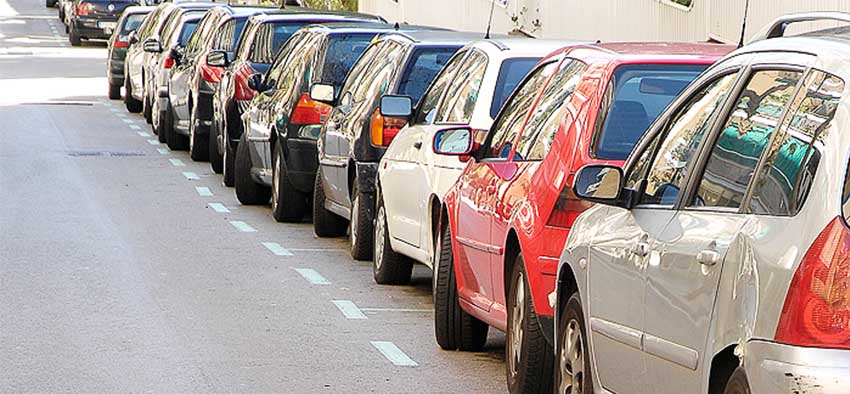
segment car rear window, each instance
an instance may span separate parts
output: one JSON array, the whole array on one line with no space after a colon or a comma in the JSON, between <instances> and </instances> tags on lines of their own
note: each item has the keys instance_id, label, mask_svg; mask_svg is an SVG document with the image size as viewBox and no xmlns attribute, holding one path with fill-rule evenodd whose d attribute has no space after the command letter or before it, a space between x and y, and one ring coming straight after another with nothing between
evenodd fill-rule
<instances>
[{"instance_id":1,"label":"car rear window","mask_svg":"<svg viewBox=\"0 0 850 394\"><path fill-rule=\"evenodd\" d=\"M321 79L323 83L330 84L337 87L341 87L345 80L345 78L358 58L362 55L375 35L374 33L369 33L365 34L337 34L330 37L327 51L325 57Z\"/></svg>"},{"instance_id":2,"label":"car rear window","mask_svg":"<svg viewBox=\"0 0 850 394\"><path fill-rule=\"evenodd\" d=\"M189 39L197 27L199 21L195 20L193 21L189 21L183 24L180 33L178 40L178 45L184 46L188 43Z\"/></svg>"},{"instance_id":3,"label":"car rear window","mask_svg":"<svg viewBox=\"0 0 850 394\"><path fill-rule=\"evenodd\" d=\"M625 160L637 142L651 124L678 94L705 69L708 65L652 64L632 65L620 65L615 71L606 92L604 108L600 113L601 122L597 121L597 133L594 143L594 154L596 158L604 160Z\"/></svg>"},{"instance_id":4,"label":"car rear window","mask_svg":"<svg viewBox=\"0 0 850 394\"><path fill-rule=\"evenodd\" d=\"M540 60L540 58L517 58L505 60L502 64L496 83L493 99L490 110L491 117L495 118L505 102L518 85L529 72Z\"/></svg>"},{"instance_id":5,"label":"car rear window","mask_svg":"<svg viewBox=\"0 0 850 394\"><path fill-rule=\"evenodd\" d=\"M425 91L436 76L448 62L454 54L460 47L429 47L419 48L414 51L403 74L399 87L399 94L411 97L414 103L418 103Z\"/></svg>"},{"instance_id":6,"label":"car rear window","mask_svg":"<svg viewBox=\"0 0 850 394\"><path fill-rule=\"evenodd\" d=\"M130 32L137 30L144 21L147 14L132 14L127 16L122 27L121 36L129 35Z\"/></svg>"},{"instance_id":7,"label":"car rear window","mask_svg":"<svg viewBox=\"0 0 850 394\"><path fill-rule=\"evenodd\" d=\"M300 21L298 22L272 22L263 24L258 30L254 38L253 47L249 56L251 62L258 63L271 64L274 60L276 55L285 42L296 32L304 26L311 22L305 21Z\"/></svg>"}]
</instances>

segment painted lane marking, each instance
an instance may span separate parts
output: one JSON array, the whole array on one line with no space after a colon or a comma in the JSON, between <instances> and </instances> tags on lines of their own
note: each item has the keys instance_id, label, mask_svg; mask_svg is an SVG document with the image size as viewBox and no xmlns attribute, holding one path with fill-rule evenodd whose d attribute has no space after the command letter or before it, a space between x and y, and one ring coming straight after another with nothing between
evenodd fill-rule
<instances>
[{"instance_id":1,"label":"painted lane marking","mask_svg":"<svg viewBox=\"0 0 850 394\"><path fill-rule=\"evenodd\" d=\"M188 179L186 180L198 180L200 179L198 175L193 172L183 172L182 175Z\"/></svg>"},{"instance_id":2,"label":"painted lane marking","mask_svg":"<svg viewBox=\"0 0 850 394\"><path fill-rule=\"evenodd\" d=\"M293 256L293 254L288 250L277 243L273 242L262 242L262 245L268 249L269 251L278 256Z\"/></svg>"},{"instance_id":3,"label":"painted lane marking","mask_svg":"<svg viewBox=\"0 0 850 394\"><path fill-rule=\"evenodd\" d=\"M198 194L203 197L209 197L213 196L213 194L209 188L207 187L197 187L195 188Z\"/></svg>"},{"instance_id":4,"label":"painted lane marking","mask_svg":"<svg viewBox=\"0 0 850 394\"><path fill-rule=\"evenodd\" d=\"M289 249L290 251L297 252L349 252L349 250L347 249L325 248L292 248L294 249Z\"/></svg>"},{"instance_id":5,"label":"painted lane marking","mask_svg":"<svg viewBox=\"0 0 850 394\"><path fill-rule=\"evenodd\" d=\"M208 203L208 206L212 209L218 213L227 213L232 212L226 207L220 203Z\"/></svg>"},{"instance_id":6,"label":"painted lane marking","mask_svg":"<svg viewBox=\"0 0 850 394\"><path fill-rule=\"evenodd\" d=\"M135 124L130 124L128 127L133 130L141 130L141 127Z\"/></svg>"},{"instance_id":7,"label":"painted lane marking","mask_svg":"<svg viewBox=\"0 0 850 394\"><path fill-rule=\"evenodd\" d=\"M124 118L126 119L122 119L122 121L128 124L132 124L134 120L128 119Z\"/></svg>"},{"instance_id":8,"label":"painted lane marking","mask_svg":"<svg viewBox=\"0 0 850 394\"><path fill-rule=\"evenodd\" d=\"M118 112L119 110L117 108L111 107L110 106L109 111L114 112Z\"/></svg>"},{"instance_id":9,"label":"painted lane marking","mask_svg":"<svg viewBox=\"0 0 850 394\"><path fill-rule=\"evenodd\" d=\"M160 144L158 140L156 139L148 139L147 142L151 145L158 145Z\"/></svg>"},{"instance_id":10,"label":"painted lane marking","mask_svg":"<svg viewBox=\"0 0 850 394\"><path fill-rule=\"evenodd\" d=\"M371 341L371 344L391 362L397 366L402 366L415 367L419 365L408 356L392 342L380 341Z\"/></svg>"},{"instance_id":11,"label":"painted lane marking","mask_svg":"<svg viewBox=\"0 0 850 394\"><path fill-rule=\"evenodd\" d=\"M296 271L310 283L316 285L330 285L331 283L325 278L315 270L307 268L295 268Z\"/></svg>"},{"instance_id":12,"label":"painted lane marking","mask_svg":"<svg viewBox=\"0 0 850 394\"><path fill-rule=\"evenodd\" d=\"M136 133L142 137L150 137L153 136L149 133L140 131Z\"/></svg>"},{"instance_id":13,"label":"painted lane marking","mask_svg":"<svg viewBox=\"0 0 850 394\"><path fill-rule=\"evenodd\" d=\"M399 308L359 308L365 312L394 312L417 313L432 313L434 309L421 309Z\"/></svg>"},{"instance_id":14,"label":"painted lane marking","mask_svg":"<svg viewBox=\"0 0 850 394\"><path fill-rule=\"evenodd\" d=\"M256 232L258 231L246 223L242 221L229 221L231 225L241 232Z\"/></svg>"},{"instance_id":15,"label":"painted lane marking","mask_svg":"<svg viewBox=\"0 0 850 394\"><path fill-rule=\"evenodd\" d=\"M158 148L157 151L162 155L167 155L171 152L168 149L164 148Z\"/></svg>"},{"instance_id":16,"label":"painted lane marking","mask_svg":"<svg viewBox=\"0 0 850 394\"><path fill-rule=\"evenodd\" d=\"M347 300L333 300L334 305L338 308L347 319L358 320L368 319L366 315L351 301Z\"/></svg>"},{"instance_id":17,"label":"painted lane marking","mask_svg":"<svg viewBox=\"0 0 850 394\"><path fill-rule=\"evenodd\" d=\"M174 166L180 167L184 167L185 165L185 164L182 160L178 159L169 159L169 162Z\"/></svg>"}]
</instances>

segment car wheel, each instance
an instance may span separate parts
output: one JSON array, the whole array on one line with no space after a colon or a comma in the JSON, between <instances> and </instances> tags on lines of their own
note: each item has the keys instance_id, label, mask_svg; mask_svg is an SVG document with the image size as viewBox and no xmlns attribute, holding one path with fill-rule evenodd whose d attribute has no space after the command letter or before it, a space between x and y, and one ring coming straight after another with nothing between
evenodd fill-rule
<instances>
[{"instance_id":1,"label":"car wheel","mask_svg":"<svg viewBox=\"0 0 850 394\"><path fill-rule=\"evenodd\" d=\"M254 181L251 175L252 163L245 134L243 134L237 149L235 161L235 186L237 199L244 205L261 205L268 204L271 196L271 189Z\"/></svg>"},{"instance_id":2,"label":"car wheel","mask_svg":"<svg viewBox=\"0 0 850 394\"><path fill-rule=\"evenodd\" d=\"M196 115L197 107L191 111L190 120L189 147L190 155L193 161L209 161L209 134L203 135L198 132L197 119Z\"/></svg>"},{"instance_id":3,"label":"car wheel","mask_svg":"<svg viewBox=\"0 0 850 394\"><path fill-rule=\"evenodd\" d=\"M108 94L108 98L114 100L121 99L121 85L115 85L111 83L109 83Z\"/></svg>"},{"instance_id":4,"label":"car wheel","mask_svg":"<svg viewBox=\"0 0 850 394\"><path fill-rule=\"evenodd\" d=\"M219 148L219 136L223 134L219 133L220 128L219 123L214 120L213 125L210 129L210 134L208 138L209 144L208 149L211 168L215 173L220 174L223 172L223 157Z\"/></svg>"},{"instance_id":5,"label":"car wheel","mask_svg":"<svg viewBox=\"0 0 850 394\"><path fill-rule=\"evenodd\" d=\"M374 230L373 276L376 283L387 285L400 285L409 283L411 278L414 262L409 258L394 251L390 242L390 235L387 223L387 218L386 209L383 203L382 195L377 197L377 209Z\"/></svg>"},{"instance_id":6,"label":"car wheel","mask_svg":"<svg viewBox=\"0 0 850 394\"><path fill-rule=\"evenodd\" d=\"M133 113L138 113L142 111L142 102L135 99L132 95L132 85L129 77L125 77L124 88L125 86L125 93L124 100L125 106L128 112Z\"/></svg>"},{"instance_id":7,"label":"car wheel","mask_svg":"<svg viewBox=\"0 0 850 394\"><path fill-rule=\"evenodd\" d=\"M188 137L178 133L174 126L174 117L173 110L170 106L166 108L164 116L164 124L167 143L170 149L174 151L181 150L186 150L188 147Z\"/></svg>"},{"instance_id":8,"label":"car wheel","mask_svg":"<svg viewBox=\"0 0 850 394\"><path fill-rule=\"evenodd\" d=\"M355 178L354 183L353 197L351 205L351 216L349 221L350 243L350 255L356 260L367 260L372 258L374 228L373 230L374 223L369 216L368 197L361 193L358 186L359 181Z\"/></svg>"},{"instance_id":9,"label":"car wheel","mask_svg":"<svg viewBox=\"0 0 850 394\"><path fill-rule=\"evenodd\" d=\"M288 175L284 162L281 145L279 139L275 144L273 162L272 211L274 219L279 222L297 222L301 220L308 208L308 200L307 195L297 190L292 183Z\"/></svg>"},{"instance_id":10,"label":"car wheel","mask_svg":"<svg viewBox=\"0 0 850 394\"><path fill-rule=\"evenodd\" d=\"M451 229L447 226L443 226L439 239L440 243L437 248L438 258L435 258L433 291L436 341L442 349L447 350L478 351L482 350L486 342L489 329L487 324L470 315L461 308L459 301L456 274L454 267L454 259L451 241Z\"/></svg>"},{"instance_id":11,"label":"car wheel","mask_svg":"<svg viewBox=\"0 0 850 394\"><path fill-rule=\"evenodd\" d=\"M739 365L732 374L724 390L724 394L750 394L751 392L747 377L744 368Z\"/></svg>"},{"instance_id":12,"label":"car wheel","mask_svg":"<svg viewBox=\"0 0 850 394\"><path fill-rule=\"evenodd\" d=\"M570 297L560 315L558 323L558 350L556 356L558 363L556 371L555 383L557 388L556 394L580 394L593 393L592 375L590 361L590 354L587 342L587 332L580 297L577 292Z\"/></svg>"},{"instance_id":13,"label":"car wheel","mask_svg":"<svg viewBox=\"0 0 850 394\"><path fill-rule=\"evenodd\" d=\"M345 235L347 228L347 224L345 219L333 213L325 208L326 195L324 194L323 181L323 176L321 166L317 172L316 179L314 184L313 203L313 221L315 234L319 237L339 237Z\"/></svg>"},{"instance_id":14,"label":"car wheel","mask_svg":"<svg viewBox=\"0 0 850 394\"><path fill-rule=\"evenodd\" d=\"M228 187L233 187L235 183L234 175L235 173L235 152L230 143L226 139L224 143L223 166L223 184Z\"/></svg>"},{"instance_id":15,"label":"car wheel","mask_svg":"<svg viewBox=\"0 0 850 394\"><path fill-rule=\"evenodd\" d=\"M78 47L82 45L82 38L73 26L71 26L68 33L69 35L69 40L70 44L74 47Z\"/></svg>"},{"instance_id":16,"label":"car wheel","mask_svg":"<svg viewBox=\"0 0 850 394\"><path fill-rule=\"evenodd\" d=\"M146 93L143 102L143 110L142 112L146 122L149 124L153 124L152 113L152 107L150 99Z\"/></svg>"},{"instance_id":17,"label":"car wheel","mask_svg":"<svg viewBox=\"0 0 850 394\"><path fill-rule=\"evenodd\" d=\"M526 274L524 260L520 252L515 259L512 275L507 308L508 322L506 340L506 367L508 388L510 393L547 393L552 392L551 387L554 361L553 357L554 351L545 338L538 322Z\"/></svg>"}]
</instances>

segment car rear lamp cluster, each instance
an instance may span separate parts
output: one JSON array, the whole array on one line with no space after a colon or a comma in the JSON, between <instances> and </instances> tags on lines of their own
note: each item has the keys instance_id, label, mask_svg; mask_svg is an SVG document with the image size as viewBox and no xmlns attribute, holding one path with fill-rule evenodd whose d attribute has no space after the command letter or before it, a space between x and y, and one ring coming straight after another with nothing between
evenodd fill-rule
<instances>
[{"instance_id":1,"label":"car rear lamp cluster","mask_svg":"<svg viewBox=\"0 0 850 394\"><path fill-rule=\"evenodd\" d=\"M234 74L235 94L235 99L241 101L248 101L253 99L256 93L256 91L249 87L248 82L250 76L256 72L249 64L243 63Z\"/></svg>"},{"instance_id":2,"label":"car rear lamp cluster","mask_svg":"<svg viewBox=\"0 0 850 394\"><path fill-rule=\"evenodd\" d=\"M377 109L372 116L370 126L371 141L373 145L381 147L388 147L399 132L407 124L407 120L403 118L386 117L381 114L379 109Z\"/></svg>"},{"instance_id":3,"label":"car rear lamp cluster","mask_svg":"<svg viewBox=\"0 0 850 394\"><path fill-rule=\"evenodd\" d=\"M128 48L129 46L129 42L121 40L115 40L113 44L113 48Z\"/></svg>"},{"instance_id":4,"label":"car rear lamp cluster","mask_svg":"<svg viewBox=\"0 0 850 394\"><path fill-rule=\"evenodd\" d=\"M776 333L776 341L787 344L800 346L850 349L850 231L842 218L837 217L828 224L815 240L803 258L791 282L782 311Z\"/></svg>"},{"instance_id":5,"label":"car rear lamp cluster","mask_svg":"<svg viewBox=\"0 0 850 394\"><path fill-rule=\"evenodd\" d=\"M333 108L329 105L312 100L309 94L305 93L300 96L300 97L290 118L290 122L294 124L307 125L318 124L322 124Z\"/></svg>"},{"instance_id":6,"label":"car rear lamp cluster","mask_svg":"<svg viewBox=\"0 0 850 394\"><path fill-rule=\"evenodd\" d=\"M76 14L79 16L85 16L89 15L90 12L94 10L94 6L90 3L84 2L80 2L82 3L79 3L76 9Z\"/></svg>"},{"instance_id":7,"label":"car rear lamp cluster","mask_svg":"<svg viewBox=\"0 0 850 394\"><path fill-rule=\"evenodd\" d=\"M166 69L170 69L174 67L175 63L174 56L173 58L172 53L169 52L163 61L163 68Z\"/></svg>"}]
</instances>

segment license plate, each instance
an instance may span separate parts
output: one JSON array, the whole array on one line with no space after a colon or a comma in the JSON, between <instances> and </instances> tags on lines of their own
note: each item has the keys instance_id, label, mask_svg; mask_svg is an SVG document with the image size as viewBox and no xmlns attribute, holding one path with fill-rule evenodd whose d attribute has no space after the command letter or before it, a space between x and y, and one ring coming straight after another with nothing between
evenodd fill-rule
<instances>
[{"instance_id":1,"label":"license plate","mask_svg":"<svg viewBox=\"0 0 850 394\"><path fill-rule=\"evenodd\" d=\"M117 23L115 22L98 22L98 27L104 30L105 31L113 31L117 25Z\"/></svg>"}]
</instances>

